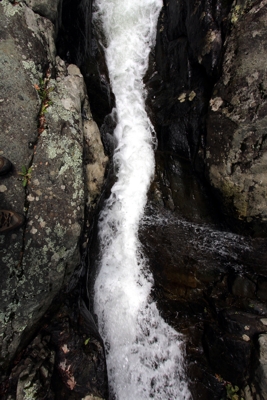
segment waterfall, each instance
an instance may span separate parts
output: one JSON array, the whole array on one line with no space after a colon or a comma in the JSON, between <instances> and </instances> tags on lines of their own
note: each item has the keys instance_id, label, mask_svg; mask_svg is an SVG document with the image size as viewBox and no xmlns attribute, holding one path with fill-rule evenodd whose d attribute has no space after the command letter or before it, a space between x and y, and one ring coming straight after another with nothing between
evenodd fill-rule
<instances>
[{"instance_id":1,"label":"waterfall","mask_svg":"<svg viewBox=\"0 0 267 400\"><path fill-rule=\"evenodd\" d=\"M140 400L151 399L166 400L191 399L184 374L182 337L161 318L155 303L151 300L150 293L154 281L148 270L147 263L138 240L138 228L146 202L146 196L154 171L154 132L145 110L145 92L143 82L143 77L148 66L149 53L154 43L158 16L162 5L162 0L96 0L95 23L101 23L105 38L103 42L112 88L116 98L116 111L118 124L115 130L116 147L114 155L114 164L117 179L101 213L99 223L100 258L95 286L94 310L98 317L99 329L105 343L111 398L121 400Z\"/></svg>"}]
</instances>

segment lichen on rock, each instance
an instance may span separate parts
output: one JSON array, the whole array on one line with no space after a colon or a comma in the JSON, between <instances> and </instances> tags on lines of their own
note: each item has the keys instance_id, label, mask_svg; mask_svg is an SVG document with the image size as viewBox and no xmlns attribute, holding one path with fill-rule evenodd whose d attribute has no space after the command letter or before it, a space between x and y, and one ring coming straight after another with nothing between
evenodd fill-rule
<instances>
[{"instance_id":1,"label":"lichen on rock","mask_svg":"<svg viewBox=\"0 0 267 400\"><path fill-rule=\"evenodd\" d=\"M0 71L2 79L0 87L1 111L0 153L11 160L14 168L10 174L1 178L0 204L1 208L14 210L25 214L26 222L23 228L0 237L1 241L0 255L1 259L0 328L0 345L1 351L0 366L3 376L19 350L23 349L35 332L36 328L56 296L68 285L71 275L80 266L81 258L80 245L84 224L84 205L95 207L104 178L106 158L104 154L99 132L96 128L91 132L92 152L95 152L95 164L100 163L98 171L95 175L85 175L84 155L91 145L88 141L88 121L83 116L85 106L89 111L89 105L84 80L79 68L73 65L66 65L64 61L56 57L54 20L61 7L61 1L54 2L26 1L12 4L5 0L0 3L0 28L0 47ZM40 86L43 79L47 79L48 101L45 108L43 128L38 130L38 122L43 104L43 100L40 95ZM21 168L31 169L24 189L21 179ZM34 397L34 382L28 389L21 383L24 393ZM53 3L50 13L48 5Z\"/></svg>"},{"instance_id":2,"label":"lichen on rock","mask_svg":"<svg viewBox=\"0 0 267 400\"><path fill-rule=\"evenodd\" d=\"M207 138L206 165L207 177L221 199L225 212L249 223L267 224L266 194L265 188L267 183L265 171L267 167L266 161L267 155L266 128L267 120L266 116L267 102L266 92L267 86L265 70L265 50L264 46L266 35L266 7L253 6L248 13L244 13L236 21L231 33L226 42L222 76L214 88L214 93L210 102L210 110L207 125ZM250 30L245 28L250 25Z\"/></svg>"}]
</instances>

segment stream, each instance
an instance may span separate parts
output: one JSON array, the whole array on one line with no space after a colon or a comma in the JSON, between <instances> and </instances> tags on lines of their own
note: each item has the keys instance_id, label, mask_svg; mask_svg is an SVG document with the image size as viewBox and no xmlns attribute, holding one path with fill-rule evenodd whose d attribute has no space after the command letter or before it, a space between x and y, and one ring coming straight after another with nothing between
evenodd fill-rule
<instances>
[{"instance_id":1,"label":"stream","mask_svg":"<svg viewBox=\"0 0 267 400\"><path fill-rule=\"evenodd\" d=\"M154 174L155 163L154 154L156 142L154 130L145 110L145 93L143 79L148 66L148 59L150 51L155 42L157 20L162 4L161 0L97 0L94 16L95 24L101 25L105 37L103 41L112 89L116 99L116 112L117 126L114 133L116 144L113 161L116 174L116 181L100 215L98 228L99 232L100 252L98 264L98 273L94 288L94 310L98 318L98 326L105 345L111 398L120 400L171 399L191 399L184 371L184 338L162 319L156 305L151 296L153 277L149 271L146 258L142 253L138 235L139 224L144 212L147 198L147 192Z\"/></svg>"}]
</instances>

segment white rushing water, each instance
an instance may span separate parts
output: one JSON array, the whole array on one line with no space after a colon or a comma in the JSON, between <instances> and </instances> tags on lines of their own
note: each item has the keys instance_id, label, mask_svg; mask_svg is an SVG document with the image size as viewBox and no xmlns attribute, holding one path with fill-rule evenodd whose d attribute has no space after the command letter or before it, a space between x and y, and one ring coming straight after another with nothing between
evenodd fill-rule
<instances>
[{"instance_id":1,"label":"white rushing water","mask_svg":"<svg viewBox=\"0 0 267 400\"><path fill-rule=\"evenodd\" d=\"M150 300L150 293L153 282L150 274L147 270L145 259L142 255L138 238L138 228L146 202L146 194L154 172L153 129L145 110L145 93L142 79L147 69L149 52L154 42L158 16L162 4L162 0L96 0L95 18L97 22L101 21L106 39L106 57L112 88L115 95L118 124L114 133L117 145L113 161L117 171L117 180L100 216L99 227L100 253L99 270L94 289L95 293L94 306L98 318L99 330L105 342L109 380L112 397L121 400L140 400L151 399L166 400L191 399L184 374L181 336L165 322L160 316L155 303Z\"/></svg>"}]
</instances>

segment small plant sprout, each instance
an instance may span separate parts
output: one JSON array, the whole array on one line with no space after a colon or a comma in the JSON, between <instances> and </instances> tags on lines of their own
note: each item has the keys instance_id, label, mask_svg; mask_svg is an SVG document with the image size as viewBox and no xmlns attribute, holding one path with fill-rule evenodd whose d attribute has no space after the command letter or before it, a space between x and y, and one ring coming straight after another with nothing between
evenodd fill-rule
<instances>
[{"instance_id":1,"label":"small plant sprout","mask_svg":"<svg viewBox=\"0 0 267 400\"><path fill-rule=\"evenodd\" d=\"M244 400L244 398L239 396L238 391L239 393L239 388L238 386L234 386L230 383L227 383L226 385L227 399L232 400Z\"/></svg>"},{"instance_id":2,"label":"small plant sprout","mask_svg":"<svg viewBox=\"0 0 267 400\"><path fill-rule=\"evenodd\" d=\"M45 124L46 120L44 115L47 111L47 109L51 104L52 106L52 102L49 98L49 95L52 90L53 92L54 87L48 87L51 75L49 68L46 72L46 73L44 78L40 78L39 83L39 85L35 84L34 87L36 89L41 100L41 104L40 111L38 117L38 134L40 135L45 129Z\"/></svg>"},{"instance_id":3,"label":"small plant sprout","mask_svg":"<svg viewBox=\"0 0 267 400\"><path fill-rule=\"evenodd\" d=\"M19 174L22 176L22 183L23 187L26 187L28 184L31 178L32 168L27 168L26 166L22 166L21 171Z\"/></svg>"},{"instance_id":4,"label":"small plant sprout","mask_svg":"<svg viewBox=\"0 0 267 400\"><path fill-rule=\"evenodd\" d=\"M224 380L219 374L215 374L216 379L220 382L224 384L226 391L227 399L232 400L244 400L244 399L239 393L240 390L238 386L234 385L230 382Z\"/></svg>"}]
</instances>

